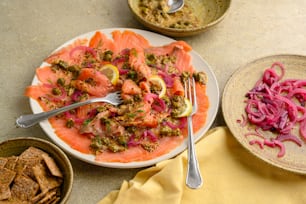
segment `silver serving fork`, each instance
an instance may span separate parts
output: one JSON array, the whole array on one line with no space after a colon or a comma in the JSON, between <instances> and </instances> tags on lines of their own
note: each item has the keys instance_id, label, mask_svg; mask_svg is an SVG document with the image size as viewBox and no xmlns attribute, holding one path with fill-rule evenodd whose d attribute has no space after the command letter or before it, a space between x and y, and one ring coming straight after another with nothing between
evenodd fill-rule
<instances>
[{"instance_id":1,"label":"silver serving fork","mask_svg":"<svg viewBox=\"0 0 306 204\"><path fill-rule=\"evenodd\" d=\"M87 104L98 102L104 102L109 103L116 106L121 104L122 102L121 93L122 92L118 91L116 92L110 93L104 97L98 98L94 98L84 101L76 103L60 108L45 112L43 112L35 114L21 115L16 121L16 125L23 128L27 128L32 126L43 120L48 119L48 118L59 114L76 108Z\"/></svg>"},{"instance_id":2,"label":"silver serving fork","mask_svg":"<svg viewBox=\"0 0 306 204\"><path fill-rule=\"evenodd\" d=\"M196 189L201 187L203 183L199 168L198 159L197 161L195 150L193 130L192 119L192 115L196 113L198 109L196 93L195 86L195 81L193 77L192 78L188 78L188 80L184 82L185 94L188 99L189 99L193 106L191 114L187 117L188 129L188 139L187 143L188 159L187 173L186 180L186 184L189 188Z\"/></svg>"}]
</instances>

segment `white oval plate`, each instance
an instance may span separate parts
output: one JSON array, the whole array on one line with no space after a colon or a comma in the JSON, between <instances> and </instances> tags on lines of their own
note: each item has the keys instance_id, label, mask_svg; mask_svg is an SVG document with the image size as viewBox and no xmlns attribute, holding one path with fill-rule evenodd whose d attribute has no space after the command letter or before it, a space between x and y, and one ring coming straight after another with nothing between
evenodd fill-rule
<instances>
[{"instance_id":1,"label":"white oval plate","mask_svg":"<svg viewBox=\"0 0 306 204\"><path fill-rule=\"evenodd\" d=\"M85 154L78 151L72 148L55 134L54 130L48 120L46 120L39 123L41 127L54 143L55 143L66 152L76 158L89 163L99 166L109 167L116 168L137 168L149 166L153 165L159 162L173 157L185 150L187 146L187 142L186 140L179 146L166 154L150 160L124 163L116 162L99 162L95 161L95 156L90 154ZM208 130L211 126L215 119L216 115L218 111L219 103L219 89L217 81L215 76L209 65L199 54L192 50L191 53L193 66L199 71L204 71L207 75L208 79L207 88L206 92L210 102L209 108L205 125L196 133L195 137L195 141L198 141ZM115 30L130 30L143 36L149 41L151 45L156 46L160 46L174 41L173 39L157 34L150 32L142 30L125 28L110 28L108 29L96 30L104 33L107 37L112 38L111 33ZM94 31L78 36L68 41L56 49L54 52L70 44L79 38L83 39L85 38L90 39L94 35L96 31ZM36 100L30 99L30 105L34 113L38 113L43 111L39 104ZM36 75L35 75L32 82L32 85L37 85L39 81ZM44 61L40 67L46 66L47 65ZM199 101L202 99L198 99Z\"/></svg>"}]
</instances>

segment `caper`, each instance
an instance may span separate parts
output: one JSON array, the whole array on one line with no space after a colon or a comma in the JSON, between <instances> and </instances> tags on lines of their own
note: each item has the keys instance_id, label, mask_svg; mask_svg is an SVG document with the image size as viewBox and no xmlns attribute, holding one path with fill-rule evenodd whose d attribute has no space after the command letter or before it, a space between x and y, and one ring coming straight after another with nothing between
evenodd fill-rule
<instances>
[{"instance_id":1,"label":"caper","mask_svg":"<svg viewBox=\"0 0 306 204\"><path fill-rule=\"evenodd\" d=\"M66 127L68 128L72 128L74 125L74 121L72 119L68 119L66 123Z\"/></svg>"},{"instance_id":2,"label":"caper","mask_svg":"<svg viewBox=\"0 0 306 204\"><path fill-rule=\"evenodd\" d=\"M58 78L57 83L58 85L63 86L65 85L65 79L63 78Z\"/></svg>"},{"instance_id":3,"label":"caper","mask_svg":"<svg viewBox=\"0 0 306 204\"><path fill-rule=\"evenodd\" d=\"M52 89L52 94L55 95L61 95L62 93L61 89L60 89L56 87Z\"/></svg>"}]
</instances>

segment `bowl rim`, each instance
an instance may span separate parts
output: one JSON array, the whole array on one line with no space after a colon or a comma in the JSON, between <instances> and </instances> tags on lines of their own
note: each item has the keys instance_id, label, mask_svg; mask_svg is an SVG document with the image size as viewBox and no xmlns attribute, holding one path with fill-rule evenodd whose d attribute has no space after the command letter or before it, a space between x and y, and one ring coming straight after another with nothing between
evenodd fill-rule
<instances>
[{"instance_id":1,"label":"bowl rim","mask_svg":"<svg viewBox=\"0 0 306 204\"><path fill-rule=\"evenodd\" d=\"M64 178L65 181L68 180L67 187L65 195L61 197L60 204L68 203L67 202L68 200L72 191L74 174L72 165L66 153L57 146L51 142L47 140L41 138L33 137L20 136L15 138L10 138L0 142L0 147L3 145L11 143L15 143L19 141L25 141L42 143L50 147L63 158L65 165L68 168L69 174L65 174L67 177L67 175L70 177L66 179ZM48 150L43 149L43 147L37 146L35 147L40 148L44 151L52 156L52 152L51 154Z\"/></svg>"},{"instance_id":2,"label":"bowl rim","mask_svg":"<svg viewBox=\"0 0 306 204\"><path fill-rule=\"evenodd\" d=\"M146 20L140 16L138 12L137 13L132 5L132 3L136 1L134 0L128 0L128 5L130 9L136 18L143 24L147 27L153 30L159 30L166 33L166 34L176 36L187 36L191 34L192 33L199 33L204 31L205 30L206 30L214 25L215 25L222 21L229 12L230 9L232 4L232 0L224 0L228 3L226 7L224 12L216 19L204 25L198 27L192 28L182 29L178 29L160 26L157 26L157 25Z\"/></svg>"}]
</instances>

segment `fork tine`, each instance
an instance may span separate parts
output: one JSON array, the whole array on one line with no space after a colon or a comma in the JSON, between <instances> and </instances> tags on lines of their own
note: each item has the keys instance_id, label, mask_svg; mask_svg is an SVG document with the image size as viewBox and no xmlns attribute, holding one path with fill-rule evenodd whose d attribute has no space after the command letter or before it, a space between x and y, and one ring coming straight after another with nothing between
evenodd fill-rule
<instances>
[{"instance_id":1,"label":"fork tine","mask_svg":"<svg viewBox=\"0 0 306 204\"><path fill-rule=\"evenodd\" d=\"M191 89L192 90L191 88L193 87L191 87L190 78L188 78L188 98L192 104L193 105L192 93Z\"/></svg>"},{"instance_id":2,"label":"fork tine","mask_svg":"<svg viewBox=\"0 0 306 204\"><path fill-rule=\"evenodd\" d=\"M185 96L189 101L191 97L190 96L190 90L189 92L190 88L190 85L189 80L190 79L184 81L184 88ZM192 101L191 102L192 104Z\"/></svg>"},{"instance_id":3,"label":"fork tine","mask_svg":"<svg viewBox=\"0 0 306 204\"><path fill-rule=\"evenodd\" d=\"M197 112L198 108L198 106L196 92L195 80L192 76L192 80L193 94L193 102L192 100L193 108L193 114Z\"/></svg>"},{"instance_id":4,"label":"fork tine","mask_svg":"<svg viewBox=\"0 0 306 204\"><path fill-rule=\"evenodd\" d=\"M96 102L100 101L98 102L107 102L114 105L120 105L123 101L122 97L121 96L121 92L119 91L114 91L116 92L109 93L106 97L101 98L97 98L96 97ZM91 99L94 100L95 100L95 99Z\"/></svg>"},{"instance_id":5,"label":"fork tine","mask_svg":"<svg viewBox=\"0 0 306 204\"><path fill-rule=\"evenodd\" d=\"M185 96L192 104L193 108L192 106L192 111L191 115L197 112L198 108L196 92L195 81L193 77L192 78L188 78L188 80L184 82L184 86Z\"/></svg>"},{"instance_id":6,"label":"fork tine","mask_svg":"<svg viewBox=\"0 0 306 204\"><path fill-rule=\"evenodd\" d=\"M123 101L123 100L121 96L121 92L119 91L115 92L117 93L116 96L117 94L117 99L119 102L120 105Z\"/></svg>"},{"instance_id":7,"label":"fork tine","mask_svg":"<svg viewBox=\"0 0 306 204\"><path fill-rule=\"evenodd\" d=\"M114 95L115 101L116 101L118 105L122 103L123 101L123 100L121 96L121 92L120 91L116 91L115 93L114 91Z\"/></svg>"},{"instance_id":8,"label":"fork tine","mask_svg":"<svg viewBox=\"0 0 306 204\"><path fill-rule=\"evenodd\" d=\"M187 90L188 92L187 87L187 83L185 79L184 84L184 91L185 97L189 98L188 97L187 94L188 94Z\"/></svg>"}]
</instances>

